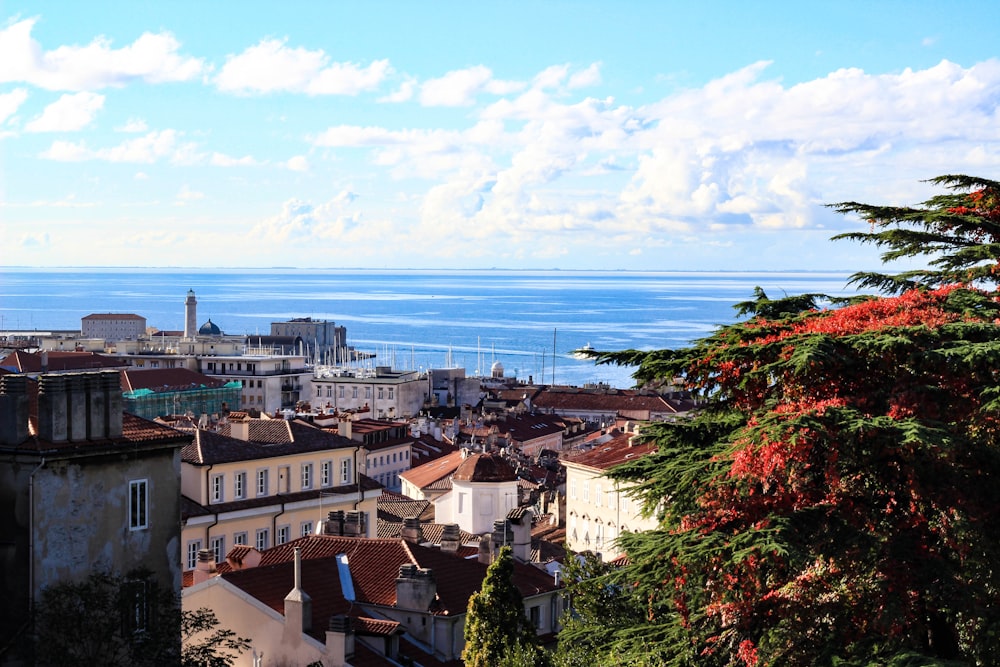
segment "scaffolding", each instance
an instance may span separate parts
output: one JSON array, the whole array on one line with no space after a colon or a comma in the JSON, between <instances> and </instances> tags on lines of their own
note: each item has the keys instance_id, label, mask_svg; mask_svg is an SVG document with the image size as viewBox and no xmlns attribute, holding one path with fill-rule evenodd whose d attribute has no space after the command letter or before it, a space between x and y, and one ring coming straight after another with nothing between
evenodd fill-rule
<instances>
[{"instance_id":1,"label":"scaffolding","mask_svg":"<svg viewBox=\"0 0 1000 667\"><path fill-rule=\"evenodd\" d=\"M188 387L166 387L162 390L157 390L145 388L123 393L125 411L147 419L153 419L157 417L190 413L196 416L203 414L217 414L223 411L224 406L231 408L239 406L242 387L239 381L231 381L220 387L207 387L203 385L192 385Z\"/></svg>"}]
</instances>

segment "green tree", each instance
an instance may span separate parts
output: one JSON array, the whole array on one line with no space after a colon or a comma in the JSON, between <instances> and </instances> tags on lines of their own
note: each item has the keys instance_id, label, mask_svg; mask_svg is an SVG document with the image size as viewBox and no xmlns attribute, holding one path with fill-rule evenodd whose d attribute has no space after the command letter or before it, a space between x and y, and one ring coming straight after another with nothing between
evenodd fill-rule
<instances>
[{"instance_id":1,"label":"green tree","mask_svg":"<svg viewBox=\"0 0 1000 667\"><path fill-rule=\"evenodd\" d=\"M679 378L705 402L689 420L649 428L658 450L610 471L613 477L636 486L647 513L659 512L659 529L619 537L630 563L605 577L620 588L640 622L608 632L598 620L574 631L581 636L592 629L594 662L754 667L760 665L1000 665L1000 534L993 528L1000 516L996 490L1000 487L1000 300L996 279L1000 264L1000 188L995 181L949 175L933 181L950 191L917 207L877 207L848 202L835 206L841 212L861 214L872 226L871 232L841 236L886 247L885 261L929 252L931 268L895 274L859 273L853 280L893 295L859 300L835 310L800 310L757 293L759 303L740 304L752 318L723 328L685 349L597 354L598 363L638 364L637 381Z\"/></svg>"},{"instance_id":2,"label":"green tree","mask_svg":"<svg viewBox=\"0 0 1000 667\"><path fill-rule=\"evenodd\" d=\"M235 656L249 648L249 641L235 636L231 630L218 629L215 614L207 609L182 612L177 596L156 586L148 571L136 570L123 575L100 571L91 573L86 580L60 583L44 589L34 608L35 639L31 661L40 665L92 667L96 665L151 666L177 664L187 667L227 667L233 664Z\"/></svg>"},{"instance_id":3,"label":"green tree","mask_svg":"<svg viewBox=\"0 0 1000 667\"><path fill-rule=\"evenodd\" d=\"M489 567L481 589L470 597L464 631L465 647L461 656L467 667L491 667L504 664L511 667L544 664L545 656L536 643L536 633L524 613L523 598L513 582L514 564L511 547L505 546L500 549L497 557Z\"/></svg>"}]
</instances>

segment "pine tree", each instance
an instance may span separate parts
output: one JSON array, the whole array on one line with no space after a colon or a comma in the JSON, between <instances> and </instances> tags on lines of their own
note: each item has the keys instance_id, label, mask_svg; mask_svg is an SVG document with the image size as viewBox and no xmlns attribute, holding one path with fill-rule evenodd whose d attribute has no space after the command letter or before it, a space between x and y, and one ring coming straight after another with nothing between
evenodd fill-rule
<instances>
[{"instance_id":1,"label":"pine tree","mask_svg":"<svg viewBox=\"0 0 1000 667\"><path fill-rule=\"evenodd\" d=\"M638 364L638 380L679 377L706 401L690 420L650 428L658 451L611 471L618 480L636 485L647 513L661 511L659 529L618 538L631 562L612 577L643 620L609 633L594 623L595 662L710 666L815 665L1000 665L1000 502L1000 297L994 277L1000 264L1000 189L995 181L948 175L934 181L952 190L916 208L839 204L838 211L859 213L873 224L873 232L841 236L887 247L886 260L930 252L930 268L896 274L859 273L853 279L894 296L859 300L838 309L800 311L757 293L761 307L742 303L751 319L722 328L686 349L598 354L598 362Z\"/></svg>"},{"instance_id":2,"label":"pine tree","mask_svg":"<svg viewBox=\"0 0 1000 667\"><path fill-rule=\"evenodd\" d=\"M514 564L511 547L505 546L499 550L497 558L489 565L481 590L470 597L464 631L465 647L461 658L468 667L492 667L502 664L512 664L512 660L525 664L537 664L542 659L541 650L535 645L535 632L525 615L522 596L513 582Z\"/></svg>"}]
</instances>

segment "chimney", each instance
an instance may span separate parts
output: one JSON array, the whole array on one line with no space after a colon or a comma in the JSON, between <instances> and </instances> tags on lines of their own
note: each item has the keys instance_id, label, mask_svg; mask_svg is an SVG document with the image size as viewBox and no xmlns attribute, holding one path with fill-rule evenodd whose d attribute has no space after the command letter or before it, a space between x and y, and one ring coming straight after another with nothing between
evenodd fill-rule
<instances>
[{"instance_id":1,"label":"chimney","mask_svg":"<svg viewBox=\"0 0 1000 667\"><path fill-rule=\"evenodd\" d=\"M122 393L120 375L118 371L106 371L101 373L103 384L103 393L105 397L106 435L107 439L116 439L122 437L122 415L124 407L124 401Z\"/></svg>"},{"instance_id":2,"label":"chimney","mask_svg":"<svg viewBox=\"0 0 1000 667\"><path fill-rule=\"evenodd\" d=\"M68 415L67 427L68 439L72 442L78 442L87 440L87 422L88 418L87 399L87 378L85 373L73 373L66 376L66 386L68 403L67 407Z\"/></svg>"},{"instance_id":3,"label":"chimney","mask_svg":"<svg viewBox=\"0 0 1000 667\"><path fill-rule=\"evenodd\" d=\"M249 429L250 427L249 418L246 419L230 421L230 437L241 440L246 442L249 441Z\"/></svg>"},{"instance_id":4,"label":"chimney","mask_svg":"<svg viewBox=\"0 0 1000 667\"><path fill-rule=\"evenodd\" d=\"M323 534L327 535L340 536L344 536L344 523L345 519L343 510L329 511L327 519L324 523L323 530Z\"/></svg>"},{"instance_id":5,"label":"chimney","mask_svg":"<svg viewBox=\"0 0 1000 667\"><path fill-rule=\"evenodd\" d=\"M423 540L422 526L418 517L406 517L403 521L403 525L401 533L402 538L409 543L420 544Z\"/></svg>"},{"instance_id":6,"label":"chimney","mask_svg":"<svg viewBox=\"0 0 1000 667\"><path fill-rule=\"evenodd\" d=\"M301 641L303 633L307 632L311 629L312 613L311 597L302 590L302 576L301 547L294 547L294 586L284 599L284 613L285 619L284 634L286 640L291 640L294 645Z\"/></svg>"},{"instance_id":7,"label":"chimney","mask_svg":"<svg viewBox=\"0 0 1000 667\"><path fill-rule=\"evenodd\" d=\"M65 376L54 374L43 374L38 377L38 435L40 439L50 442L65 442L68 436L67 425L67 409L66 380Z\"/></svg>"},{"instance_id":8,"label":"chimney","mask_svg":"<svg viewBox=\"0 0 1000 667\"><path fill-rule=\"evenodd\" d=\"M345 667L349 659L354 657L354 649L355 639L350 617L340 614L330 617L328 629L326 633L326 651L329 662L327 664L331 667Z\"/></svg>"},{"instance_id":9,"label":"chimney","mask_svg":"<svg viewBox=\"0 0 1000 667\"><path fill-rule=\"evenodd\" d=\"M424 612L428 611L437 594L436 585L432 569L426 568L419 568L414 564L409 563L400 565L399 575L395 581L396 585L396 608Z\"/></svg>"},{"instance_id":10,"label":"chimney","mask_svg":"<svg viewBox=\"0 0 1000 667\"><path fill-rule=\"evenodd\" d=\"M514 558L522 562L527 563L531 563L531 544L532 510L526 509L517 520L510 520L507 525L512 528L513 532L512 554Z\"/></svg>"},{"instance_id":11,"label":"chimney","mask_svg":"<svg viewBox=\"0 0 1000 667\"><path fill-rule=\"evenodd\" d=\"M352 421L349 415L348 416L340 418L338 422L338 435L348 439L352 439Z\"/></svg>"},{"instance_id":12,"label":"chimney","mask_svg":"<svg viewBox=\"0 0 1000 667\"><path fill-rule=\"evenodd\" d=\"M192 573L193 584L197 584L206 581L216 574L216 564L213 551L209 549L200 549L197 554L197 560L196 567Z\"/></svg>"},{"instance_id":13,"label":"chimney","mask_svg":"<svg viewBox=\"0 0 1000 667\"><path fill-rule=\"evenodd\" d=\"M47 350L43 350L40 354L40 372L43 374L48 373L49 361L49 354Z\"/></svg>"},{"instance_id":14,"label":"chimney","mask_svg":"<svg viewBox=\"0 0 1000 667\"><path fill-rule=\"evenodd\" d=\"M493 560L492 538L490 534L483 534L480 538L478 548L478 560L481 564L489 566Z\"/></svg>"},{"instance_id":15,"label":"chimney","mask_svg":"<svg viewBox=\"0 0 1000 667\"><path fill-rule=\"evenodd\" d=\"M22 375L1 375L0 380L0 444L11 446L19 445L27 439L28 433L29 402L27 392L27 378Z\"/></svg>"},{"instance_id":16,"label":"chimney","mask_svg":"<svg viewBox=\"0 0 1000 667\"><path fill-rule=\"evenodd\" d=\"M364 518L364 512L355 510L346 511L343 527L343 536L348 537L366 537L366 530Z\"/></svg>"},{"instance_id":17,"label":"chimney","mask_svg":"<svg viewBox=\"0 0 1000 667\"><path fill-rule=\"evenodd\" d=\"M461 539L460 529L458 524L451 523L443 526L440 545L440 549L445 552L456 553L460 545Z\"/></svg>"},{"instance_id":18,"label":"chimney","mask_svg":"<svg viewBox=\"0 0 1000 667\"><path fill-rule=\"evenodd\" d=\"M107 404L102 373L89 373L86 377L86 439L91 440L100 440L105 438L107 433Z\"/></svg>"}]
</instances>

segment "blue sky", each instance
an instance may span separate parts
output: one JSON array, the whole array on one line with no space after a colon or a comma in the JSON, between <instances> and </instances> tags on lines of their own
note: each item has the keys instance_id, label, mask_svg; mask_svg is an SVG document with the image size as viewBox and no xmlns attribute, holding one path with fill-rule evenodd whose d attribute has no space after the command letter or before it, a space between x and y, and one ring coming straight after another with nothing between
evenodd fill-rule
<instances>
[{"instance_id":1,"label":"blue sky","mask_svg":"<svg viewBox=\"0 0 1000 667\"><path fill-rule=\"evenodd\" d=\"M228 2L34 3L5 0L0 7L0 211L4 242L0 264L30 266L288 266L348 268L525 268L669 270L860 269L879 265L874 250L827 239L863 223L836 215L822 205L833 202L916 203L933 194L923 179L949 172L1000 178L1000 2L431 2Z\"/></svg>"}]
</instances>

